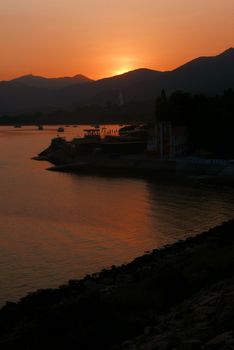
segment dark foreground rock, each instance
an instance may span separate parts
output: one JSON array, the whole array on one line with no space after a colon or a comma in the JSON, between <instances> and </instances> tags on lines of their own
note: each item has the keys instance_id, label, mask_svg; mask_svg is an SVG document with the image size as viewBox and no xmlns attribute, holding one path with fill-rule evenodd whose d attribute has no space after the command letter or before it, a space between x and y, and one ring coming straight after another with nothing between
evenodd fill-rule
<instances>
[{"instance_id":1,"label":"dark foreground rock","mask_svg":"<svg viewBox=\"0 0 234 350\"><path fill-rule=\"evenodd\" d=\"M86 276L83 280L75 280L57 289L50 289L38 291L27 296L17 303L7 303L0 312L0 349L136 349L156 349L160 350L179 349L183 350L204 349L234 349L234 219L202 234L152 252L136 259L130 264L112 268L90 276Z\"/></svg>"},{"instance_id":2,"label":"dark foreground rock","mask_svg":"<svg viewBox=\"0 0 234 350\"><path fill-rule=\"evenodd\" d=\"M234 278L230 278L202 290L177 306L172 309L172 311L162 316L158 316L156 325L145 327L143 334L133 339L126 341L115 349L139 349L146 350L184 349L188 350L199 349L234 349L234 333L233 329L234 321Z\"/></svg>"}]
</instances>

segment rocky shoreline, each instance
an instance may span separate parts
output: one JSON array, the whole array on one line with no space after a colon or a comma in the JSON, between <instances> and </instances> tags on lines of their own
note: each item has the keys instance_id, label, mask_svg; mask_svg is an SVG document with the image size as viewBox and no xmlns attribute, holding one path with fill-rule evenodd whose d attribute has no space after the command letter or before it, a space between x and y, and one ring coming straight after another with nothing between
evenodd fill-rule
<instances>
[{"instance_id":1,"label":"rocky shoreline","mask_svg":"<svg viewBox=\"0 0 234 350\"><path fill-rule=\"evenodd\" d=\"M177 349L181 350L206 349L234 349L234 219L201 234L152 251L128 264L117 267L113 266L109 269L87 276L81 280L73 280L57 289L40 290L26 296L17 303L8 302L0 311L0 345L2 349L41 349L45 348L58 349L153 349L164 350Z\"/></svg>"}]
</instances>

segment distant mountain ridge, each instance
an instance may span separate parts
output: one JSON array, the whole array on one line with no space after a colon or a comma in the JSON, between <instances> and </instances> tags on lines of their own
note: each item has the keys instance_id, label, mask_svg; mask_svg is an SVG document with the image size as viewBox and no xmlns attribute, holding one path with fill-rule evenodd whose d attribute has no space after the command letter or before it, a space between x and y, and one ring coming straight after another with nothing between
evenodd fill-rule
<instances>
[{"instance_id":1,"label":"distant mountain ridge","mask_svg":"<svg viewBox=\"0 0 234 350\"><path fill-rule=\"evenodd\" d=\"M73 109L79 106L95 104L103 105L112 104L118 104L120 92L126 104L131 101L138 101L154 99L160 92L164 88L168 94L176 90L183 90L192 93L203 93L211 95L222 93L224 89L234 88L234 49L230 48L217 56L203 57L197 58L173 70L164 72L142 68L119 75L94 81L86 77L79 75L73 77L55 78L50 78L38 77L31 75L21 77L8 81L0 82L0 115L5 114L20 113L41 112L49 110L64 109Z\"/></svg>"},{"instance_id":2,"label":"distant mountain ridge","mask_svg":"<svg viewBox=\"0 0 234 350\"><path fill-rule=\"evenodd\" d=\"M82 84L89 83L94 81L83 75L79 74L72 77L47 78L46 77L36 76L35 76L31 74L23 76L14 79L9 82L16 82L21 83L27 86L41 88L62 88L73 85L78 84Z\"/></svg>"}]
</instances>

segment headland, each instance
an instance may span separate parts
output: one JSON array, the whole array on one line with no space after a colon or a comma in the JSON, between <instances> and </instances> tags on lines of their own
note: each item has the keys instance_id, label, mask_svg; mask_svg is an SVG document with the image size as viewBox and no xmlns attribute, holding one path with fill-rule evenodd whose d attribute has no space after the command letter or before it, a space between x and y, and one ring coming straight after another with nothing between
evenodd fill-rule
<instances>
[{"instance_id":1,"label":"headland","mask_svg":"<svg viewBox=\"0 0 234 350\"><path fill-rule=\"evenodd\" d=\"M158 158L153 154L145 152L146 142L137 140L125 142L123 141L118 142L114 141L103 142L101 145L104 149L104 152L100 152L100 144L99 141L92 140L88 142L84 139L75 139L71 141L67 141L63 138L59 137L52 140L48 148L32 159L39 160L46 160L54 165L47 169L53 171L74 172L81 174L96 174L116 176L137 176L159 178L187 181L204 182L223 185L234 186L234 161L230 160L188 155L173 157Z\"/></svg>"}]
</instances>

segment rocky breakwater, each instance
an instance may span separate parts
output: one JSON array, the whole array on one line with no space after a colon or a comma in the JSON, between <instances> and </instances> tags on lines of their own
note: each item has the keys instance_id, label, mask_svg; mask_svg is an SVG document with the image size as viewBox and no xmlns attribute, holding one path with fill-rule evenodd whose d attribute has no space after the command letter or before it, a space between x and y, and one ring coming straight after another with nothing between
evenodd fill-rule
<instances>
[{"instance_id":1,"label":"rocky breakwater","mask_svg":"<svg viewBox=\"0 0 234 350\"><path fill-rule=\"evenodd\" d=\"M58 137L51 140L51 143L48 148L47 148L38 154L38 156L32 158L35 160L48 161L54 164L59 165L63 164L72 163L75 161L77 154L76 146L73 142L69 142L64 139L66 138Z\"/></svg>"},{"instance_id":2,"label":"rocky breakwater","mask_svg":"<svg viewBox=\"0 0 234 350\"><path fill-rule=\"evenodd\" d=\"M218 349L222 350L234 348L234 250L234 219L203 233L150 252L128 264L117 267L113 266L98 273L87 275L83 280L73 280L57 289L45 289L30 294L16 303L8 302L0 311L0 345L2 349L42 349L46 348L57 349L145 349L165 350Z\"/></svg>"}]
</instances>

